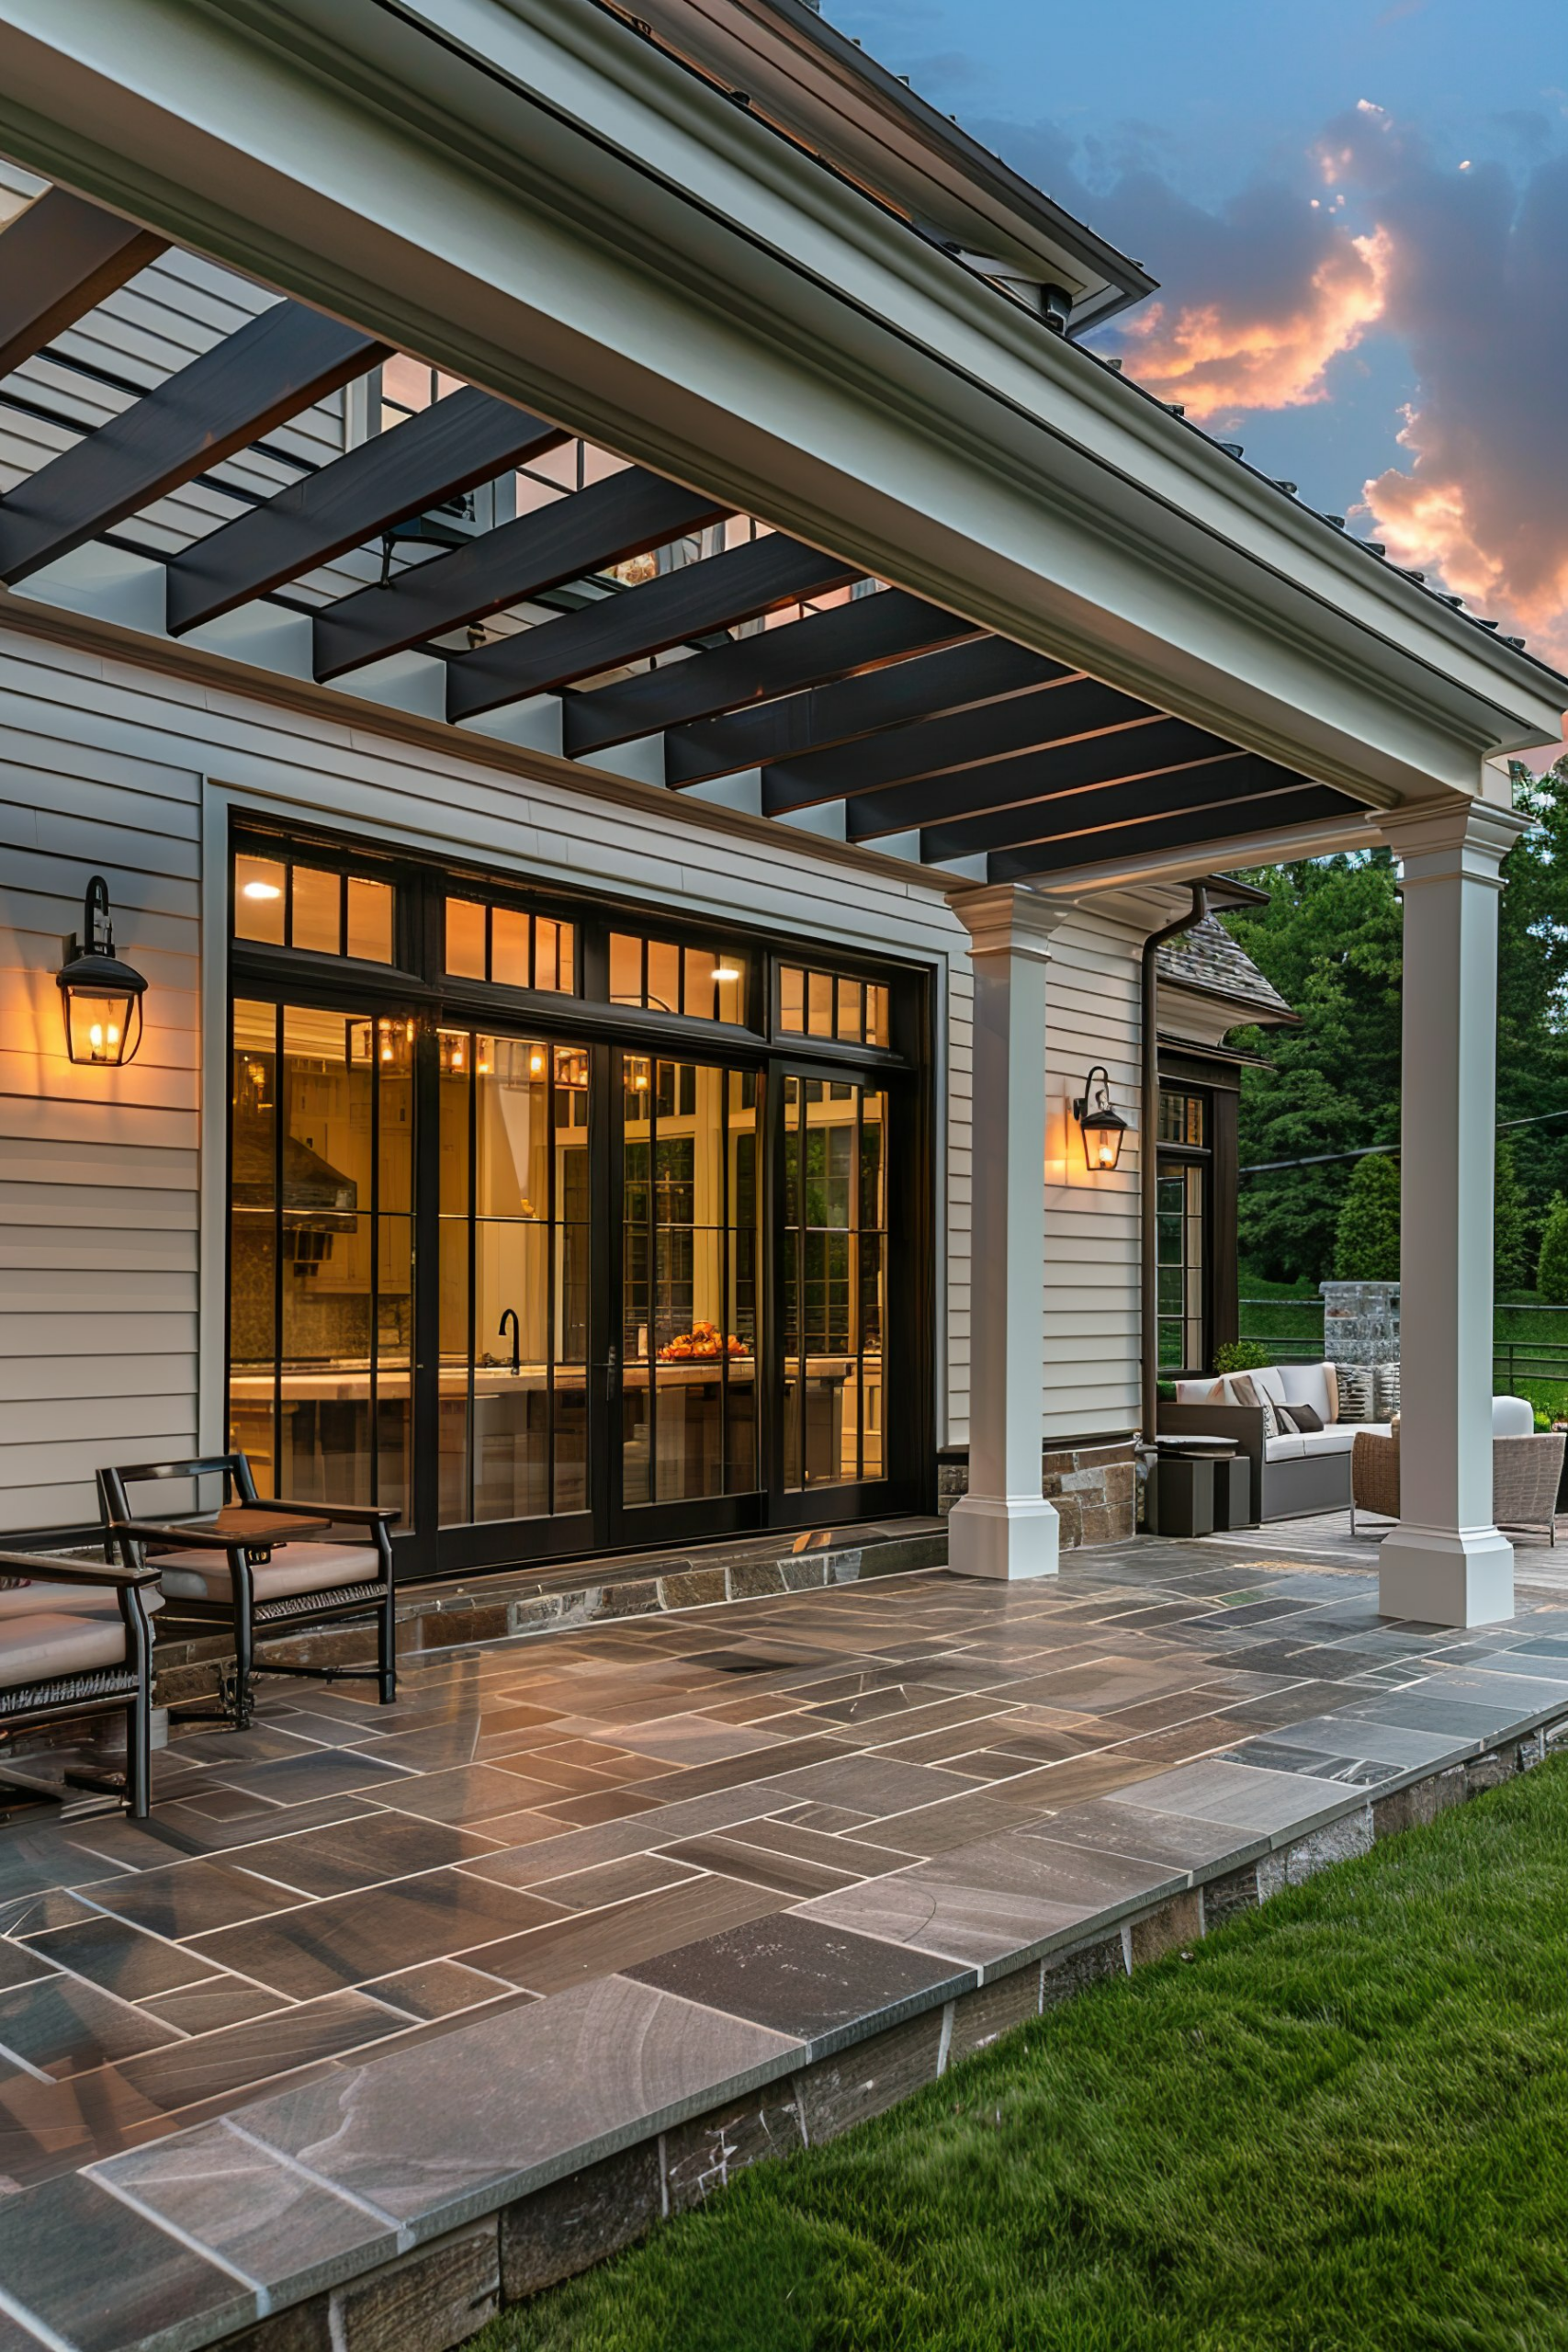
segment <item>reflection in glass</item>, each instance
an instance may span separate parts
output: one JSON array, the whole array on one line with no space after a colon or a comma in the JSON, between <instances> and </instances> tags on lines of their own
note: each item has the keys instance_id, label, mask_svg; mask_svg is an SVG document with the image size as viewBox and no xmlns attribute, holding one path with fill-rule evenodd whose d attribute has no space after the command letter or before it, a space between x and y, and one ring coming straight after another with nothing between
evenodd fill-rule
<instances>
[{"instance_id":1,"label":"reflection in glass","mask_svg":"<svg viewBox=\"0 0 1568 2352\"><path fill-rule=\"evenodd\" d=\"M1163 1164L1158 1170L1156 1195L1156 1258L1157 1320L1160 1366L1175 1373L1201 1371L1207 1360L1204 1306L1204 1205L1207 1172L1201 1163Z\"/></svg>"},{"instance_id":2,"label":"reflection in glass","mask_svg":"<svg viewBox=\"0 0 1568 2352\"><path fill-rule=\"evenodd\" d=\"M443 1524L505 1521L587 1510L588 1050L453 1028L439 1035L440 1136L440 1516Z\"/></svg>"},{"instance_id":3,"label":"reflection in glass","mask_svg":"<svg viewBox=\"0 0 1568 2352\"><path fill-rule=\"evenodd\" d=\"M760 1482L758 1442L758 1142L761 1081L756 1075L628 1053L623 1064L622 1483L626 1504L660 1502L754 1490Z\"/></svg>"},{"instance_id":4,"label":"reflection in glass","mask_svg":"<svg viewBox=\"0 0 1568 2352\"><path fill-rule=\"evenodd\" d=\"M320 1501L388 1502L407 1514L411 1432L412 1112L406 1023L352 1021L341 1013L241 1001L233 1009L231 1069L230 1390L231 1442L248 1452L261 1490ZM389 1040L385 1060L373 1039Z\"/></svg>"},{"instance_id":5,"label":"reflection in glass","mask_svg":"<svg viewBox=\"0 0 1568 2352\"><path fill-rule=\"evenodd\" d=\"M886 1095L852 1082L786 1078L784 1102L784 1473L788 1489L874 1479L886 1475L883 1362L886 1248Z\"/></svg>"}]
</instances>

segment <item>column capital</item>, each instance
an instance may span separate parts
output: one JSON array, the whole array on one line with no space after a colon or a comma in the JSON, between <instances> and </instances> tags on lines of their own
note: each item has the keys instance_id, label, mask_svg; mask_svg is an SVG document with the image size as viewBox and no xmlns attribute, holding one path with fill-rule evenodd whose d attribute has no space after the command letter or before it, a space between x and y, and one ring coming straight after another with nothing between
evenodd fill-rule
<instances>
[{"instance_id":1,"label":"column capital","mask_svg":"<svg viewBox=\"0 0 1568 2352\"><path fill-rule=\"evenodd\" d=\"M1379 819L1380 831L1401 861L1405 886L1443 878L1463 878L1500 886L1500 866L1514 843L1533 821L1529 816L1490 801L1455 797L1388 811Z\"/></svg>"},{"instance_id":2,"label":"column capital","mask_svg":"<svg viewBox=\"0 0 1568 2352\"><path fill-rule=\"evenodd\" d=\"M1070 904L1049 899L1025 888L1010 884L964 888L949 894L949 904L970 933L969 956L1017 955L1043 962L1050 959L1050 940L1055 932L1076 910Z\"/></svg>"}]
</instances>

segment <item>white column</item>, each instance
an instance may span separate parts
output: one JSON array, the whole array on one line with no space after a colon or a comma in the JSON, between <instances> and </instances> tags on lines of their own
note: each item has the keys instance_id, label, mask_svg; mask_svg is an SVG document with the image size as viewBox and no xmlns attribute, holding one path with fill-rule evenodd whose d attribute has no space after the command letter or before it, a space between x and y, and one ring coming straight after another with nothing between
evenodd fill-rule
<instances>
[{"instance_id":1,"label":"white column","mask_svg":"<svg viewBox=\"0 0 1568 2352\"><path fill-rule=\"evenodd\" d=\"M950 1521L950 1566L961 1573L1010 1580L1055 1574L1060 1523L1043 1494L1044 1283L1045 1006L1049 936L1068 912L1023 888L996 887L954 895L952 904L969 932L975 979L972 1159L971 1381L968 1492L953 1507Z\"/></svg>"},{"instance_id":2,"label":"white column","mask_svg":"<svg viewBox=\"0 0 1568 2352\"><path fill-rule=\"evenodd\" d=\"M1380 1608L1384 1615L1465 1626L1506 1620L1513 1615L1513 1551L1493 1522L1492 1441L1496 976L1500 865L1527 821L1489 803L1454 802L1389 816L1382 828L1403 865L1402 1227L1401 1262L1401 1520L1381 1546Z\"/></svg>"}]
</instances>

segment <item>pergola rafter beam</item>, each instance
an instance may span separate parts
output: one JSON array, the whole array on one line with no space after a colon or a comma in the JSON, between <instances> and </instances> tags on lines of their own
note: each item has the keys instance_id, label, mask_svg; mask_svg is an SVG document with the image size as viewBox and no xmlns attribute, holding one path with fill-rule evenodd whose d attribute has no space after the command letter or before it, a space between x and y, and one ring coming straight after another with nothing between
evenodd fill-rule
<instances>
[{"instance_id":1,"label":"pergola rafter beam","mask_svg":"<svg viewBox=\"0 0 1568 2352\"><path fill-rule=\"evenodd\" d=\"M752 618L795 600L843 587L859 576L858 567L775 533L597 602L584 609L456 658L448 666L448 718L458 721L561 686Z\"/></svg>"},{"instance_id":2,"label":"pergola rafter beam","mask_svg":"<svg viewBox=\"0 0 1568 2352\"><path fill-rule=\"evenodd\" d=\"M1008 810L1062 793L1235 755L1236 747L1224 739L1185 722L1156 715L1034 752L850 797L845 821L849 839L866 840L919 828L964 823L994 810Z\"/></svg>"},{"instance_id":3,"label":"pergola rafter beam","mask_svg":"<svg viewBox=\"0 0 1568 2352\"><path fill-rule=\"evenodd\" d=\"M672 730L665 737L666 781L681 786L789 759L865 736L888 726L980 707L1068 675L1066 667L999 638L986 637L865 675L823 685L747 710Z\"/></svg>"},{"instance_id":4,"label":"pergola rafter beam","mask_svg":"<svg viewBox=\"0 0 1568 2352\"><path fill-rule=\"evenodd\" d=\"M1239 841L1271 831L1283 831L1323 818L1366 813L1348 794L1296 777L1289 789L1226 804L1221 810L1206 807L1146 820L1130 820L1114 826L1099 825L1035 845L994 854L987 859L987 879L993 883L1013 883L1112 859L1154 854L1211 842Z\"/></svg>"},{"instance_id":5,"label":"pergola rafter beam","mask_svg":"<svg viewBox=\"0 0 1568 2352\"><path fill-rule=\"evenodd\" d=\"M1094 731L1155 717L1146 704L1100 682L1068 672L1057 683L1042 685L972 713L961 712L889 729L865 741L813 752L763 769L761 803L767 814L782 814L912 779L971 769L1003 755L1036 751Z\"/></svg>"},{"instance_id":6,"label":"pergola rafter beam","mask_svg":"<svg viewBox=\"0 0 1568 2352\"><path fill-rule=\"evenodd\" d=\"M385 345L314 310L287 300L271 307L18 485L0 504L0 578L11 583L26 578L233 454L388 356Z\"/></svg>"},{"instance_id":7,"label":"pergola rafter beam","mask_svg":"<svg viewBox=\"0 0 1568 2352\"><path fill-rule=\"evenodd\" d=\"M513 404L465 387L393 428L371 438L186 548L168 565L167 627L181 634L331 560L406 518L454 498L570 437Z\"/></svg>"},{"instance_id":8,"label":"pergola rafter beam","mask_svg":"<svg viewBox=\"0 0 1568 2352\"><path fill-rule=\"evenodd\" d=\"M567 753L574 757L841 678L868 675L885 665L984 636L977 627L901 590L884 590L797 621L608 685L564 697L564 736Z\"/></svg>"},{"instance_id":9,"label":"pergola rafter beam","mask_svg":"<svg viewBox=\"0 0 1568 2352\"><path fill-rule=\"evenodd\" d=\"M50 187L0 232L0 377L10 373L167 250L166 241L59 187Z\"/></svg>"},{"instance_id":10,"label":"pergola rafter beam","mask_svg":"<svg viewBox=\"0 0 1568 2352\"><path fill-rule=\"evenodd\" d=\"M1233 750L1228 755L1151 775L1129 776L981 815L957 823L922 830L921 857L931 863L1022 846L1099 827L1174 813L1200 807L1217 808L1230 801L1290 788L1302 782L1296 773L1257 755Z\"/></svg>"},{"instance_id":11,"label":"pergola rafter beam","mask_svg":"<svg viewBox=\"0 0 1568 2352\"><path fill-rule=\"evenodd\" d=\"M640 469L627 469L484 535L452 553L408 567L397 579L339 600L318 614L314 630L314 674L323 681L637 555L723 519L732 511L710 497Z\"/></svg>"}]
</instances>

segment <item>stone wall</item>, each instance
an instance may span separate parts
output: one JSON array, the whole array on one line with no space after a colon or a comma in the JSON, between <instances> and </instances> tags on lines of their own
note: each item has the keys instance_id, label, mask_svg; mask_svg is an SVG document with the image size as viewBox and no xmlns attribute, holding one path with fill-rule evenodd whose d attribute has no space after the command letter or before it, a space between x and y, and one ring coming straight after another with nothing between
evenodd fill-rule
<instances>
[{"instance_id":1,"label":"stone wall","mask_svg":"<svg viewBox=\"0 0 1568 2352\"><path fill-rule=\"evenodd\" d=\"M1061 1523L1062 1548L1122 1540L1135 1532L1135 1450L1131 1439L1062 1447L1046 1446L1043 1453L1043 1492L1055 1506ZM939 1457L939 1510L944 1517L969 1485L966 1449L946 1449Z\"/></svg>"}]
</instances>

